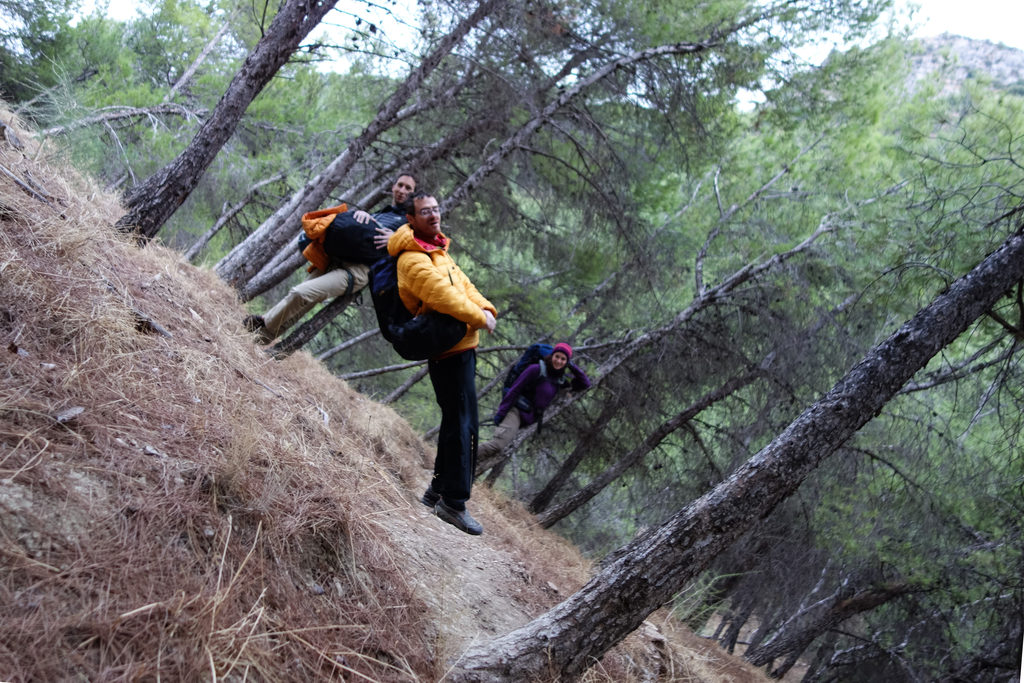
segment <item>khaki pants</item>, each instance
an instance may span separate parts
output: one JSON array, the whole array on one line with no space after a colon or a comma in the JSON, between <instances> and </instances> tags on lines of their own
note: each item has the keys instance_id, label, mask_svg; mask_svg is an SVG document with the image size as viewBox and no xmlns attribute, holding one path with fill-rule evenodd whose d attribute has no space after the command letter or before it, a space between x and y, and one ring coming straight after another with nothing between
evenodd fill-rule
<instances>
[{"instance_id":1,"label":"khaki pants","mask_svg":"<svg viewBox=\"0 0 1024 683\"><path fill-rule=\"evenodd\" d=\"M350 294L353 296L367 285L369 280L369 266L362 264L343 262L341 266L324 273L314 269L312 278L293 287L288 294L263 316L265 326L259 333L261 343L268 344L281 334L319 303L328 299L343 295L348 289L350 276L352 281Z\"/></svg>"},{"instance_id":2,"label":"khaki pants","mask_svg":"<svg viewBox=\"0 0 1024 683\"><path fill-rule=\"evenodd\" d=\"M516 435L520 426L521 420L517 409L513 407L509 411L500 424L496 426L492 438L478 447L478 458L482 460L499 454L509 445Z\"/></svg>"}]
</instances>

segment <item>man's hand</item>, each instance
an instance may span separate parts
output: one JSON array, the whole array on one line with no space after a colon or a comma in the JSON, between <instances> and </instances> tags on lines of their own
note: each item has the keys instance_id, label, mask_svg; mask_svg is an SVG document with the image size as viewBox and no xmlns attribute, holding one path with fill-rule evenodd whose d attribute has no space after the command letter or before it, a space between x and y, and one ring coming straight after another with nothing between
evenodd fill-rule
<instances>
[{"instance_id":1,"label":"man's hand","mask_svg":"<svg viewBox=\"0 0 1024 683\"><path fill-rule=\"evenodd\" d=\"M385 249L390 238L394 233L395 231L379 226L375 229L377 233L374 237L374 244L377 249Z\"/></svg>"},{"instance_id":2,"label":"man's hand","mask_svg":"<svg viewBox=\"0 0 1024 683\"><path fill-rule=\"evenodd\" d=\"M496 320L494 316L490 311L486 309L482 309L484 313L486 321L485 327L489 333L493 333L496 326Z\"/></svg>"},{"instance_id":3,"label":"man's hand","mask_svg":"<svg viewBox=\"0 0 1024 683\"><path fill-rule=\"evenodd\" d=\"M357 223L364 224L371 220L371 216L368 212L361 210L356 210L353 214L353 218Z\"/></svg>"}]
</instances>

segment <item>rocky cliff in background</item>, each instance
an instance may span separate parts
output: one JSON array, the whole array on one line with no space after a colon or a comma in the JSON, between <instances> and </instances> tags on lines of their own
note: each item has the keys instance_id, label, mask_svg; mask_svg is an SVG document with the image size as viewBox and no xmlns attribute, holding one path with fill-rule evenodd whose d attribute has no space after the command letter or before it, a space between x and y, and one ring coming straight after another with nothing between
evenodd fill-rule
<instances>
[{"instance_id":1,"label":"rocky cliff in background","mask_svg":"<svg viewBox=\"0 0 1024 683\"><path fill-rule=\"evenodd\" d=\"M912 59L911 82L933 82L939 78L943 86L940 91L946 95L956 90L966 79L979 78L991 79L993 86L1024 96L1024 51L1001 44L945 33L940 35L917 40L918 50Z\"/></svg>"}]
</instances>

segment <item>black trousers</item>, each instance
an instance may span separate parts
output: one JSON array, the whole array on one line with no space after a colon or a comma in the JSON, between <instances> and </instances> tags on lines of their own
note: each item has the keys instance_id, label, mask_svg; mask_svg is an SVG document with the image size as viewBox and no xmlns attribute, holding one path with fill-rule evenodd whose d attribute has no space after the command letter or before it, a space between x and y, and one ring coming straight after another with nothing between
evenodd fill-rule
<instances>
[{"instance_id":1,"label":"black trousers","mask_svg":"<svg viewBox=\"0 0 1024 683\"><path fill-rule=\"evenodd\" d=\"M428 365L429 374L442 415L431 487L440 494L446 504L457 510L465 509L465 503L470 497L476 459L479 425L475 385L476 350L469 350L440 360L429 360Z\"/></svg>"}]
</instances>

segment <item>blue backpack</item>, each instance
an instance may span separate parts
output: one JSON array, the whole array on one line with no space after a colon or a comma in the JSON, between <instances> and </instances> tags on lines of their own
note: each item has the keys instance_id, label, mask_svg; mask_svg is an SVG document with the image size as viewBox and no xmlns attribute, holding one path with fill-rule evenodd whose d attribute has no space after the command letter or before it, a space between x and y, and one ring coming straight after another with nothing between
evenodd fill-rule
<instances>
[{"instance_id":1,"label":"blue backpack","mask_svg":"<svg viewBox=\"0 0 1024 683\"><path fill-rule=\"evenodd\" d=\"M375 262L370 269L370 290L379 327L384 338L391 343L400 356L407 360L422 360L432 358L454 347L467 333L467 324L450 315L432 311L414 317L405 307L399 295L397 272L398 256L387 256Z\"/></svg>"},{"instance_id":2,"label":"blue backpack","mask_svg":"<svg viewBox=\"0 0 1024 683\"><path fill-rule=\"evenodd\" d=\"M549 355L553 352L553 345L538 342L530 345L512 366L507 373L504 380L502 389L503 395L507 395L512 386L525 369L531 365L536 364L543 358ZM543 377L546 368L542 365L541 372Z\"/></svg>"}]
</instances>

